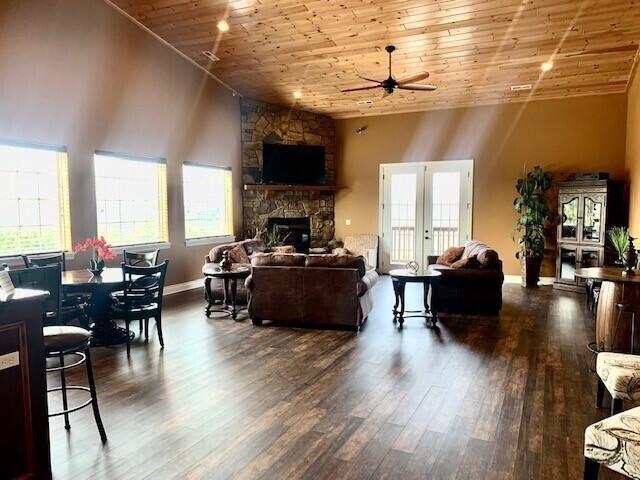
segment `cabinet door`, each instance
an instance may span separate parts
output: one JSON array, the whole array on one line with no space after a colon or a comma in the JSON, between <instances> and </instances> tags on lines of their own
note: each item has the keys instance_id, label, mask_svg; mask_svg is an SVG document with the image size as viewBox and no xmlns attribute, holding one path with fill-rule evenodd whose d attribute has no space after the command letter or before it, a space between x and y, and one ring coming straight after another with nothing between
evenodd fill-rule
<instances>
[{"instance_id":1,"label":"cabinet door","mask_svg":"<svg viewBox=\"0 0 640 480\"><path fill-rule=\"evenodd\" d=\"M577 241L578 237L579 208L580 208L580 194L561 194L559 197L559 207L560 223L558 227L558 241Z\"/></svg>"},{"instance_id":2,"label":"cabinet door","mask_svg":"<svg viewBox=\"0 0 640 480\"><path fill-rule=\"evenodd\" d=\"M604 243L605 213L606 207L605 202L607 196L603 193L585 193L581 195L581 214L582 218L580 232L581 237L579 241L584 242L602 244Z\"/></svg>"},{"instance_id":3,"label":"cabinet door","mask_svg":"<svg viewBox=\"0 0 640 480\"><path fill-rule=\"evenodd\" d=\"M598 267L603 265L603 248L585 247L580 247L579 257L579 264L580 268Z\"/></svg>"},{"instance_id":4,"label":"cabinet door","mask_svg":"<svg viewBox=\"0 0 640 480\"><path fill-rule=\"evenodd\" d=\"M578 246L566 246L564 245L559 247L559 253L557 261L558 265L557 273L559 281L572 284L576 283L575 272L578 265Z\"/></svg>"}]
</instances>

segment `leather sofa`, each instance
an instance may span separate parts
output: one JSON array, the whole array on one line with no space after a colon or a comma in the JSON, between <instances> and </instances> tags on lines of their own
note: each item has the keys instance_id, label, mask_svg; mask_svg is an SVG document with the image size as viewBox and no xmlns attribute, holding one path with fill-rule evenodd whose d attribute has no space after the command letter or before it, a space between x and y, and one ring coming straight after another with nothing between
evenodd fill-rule
<instances>
[{"instance_id":1,"label":"leather sofa","mask_svg":"<svg viewBox=\"0 0 640 480\"><path fill-rule=\"evenodd\" d=\"M373 304L371 290L378 277L374 269L367 270L364 257L348 255L314 255L269 253L267 254L254 254L252 258L252 272L245 282L247 288L250 292L249 315L255 325L260 325L266 320L293 326L359 329L366 320Z\"/></svg>"},{"instance_id":2,"label":"leather sofa","mask_svg":"<svg viewBox=\"0 0 640 480\"><path fill-rule=\"evenodd\" d=\"M435 300L439 312L498 314L502 306L502 286L504 282L502 263L498 256L497 252L482 242L473 240L465 244L461 259L475 257L474 262L468 263L474 266L463 268L454 268L450 266L436 264L439 256L428 256L429 268L438 270L442 273L435 292Z\"/></svg>"}]
</instances>

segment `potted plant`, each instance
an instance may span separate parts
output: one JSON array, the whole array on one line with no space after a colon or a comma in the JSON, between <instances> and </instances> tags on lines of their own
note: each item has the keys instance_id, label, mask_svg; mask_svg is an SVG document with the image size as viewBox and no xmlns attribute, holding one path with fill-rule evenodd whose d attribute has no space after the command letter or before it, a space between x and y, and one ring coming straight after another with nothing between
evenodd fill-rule
<instances>
[{"instance_id":1,"label":"potted plant","mask_svg":"<svg viewBox=\"0 0 640 480\"><path fill-rule=\"evenodd\" d=\"M76 245L73 252L78 253L92 248L92 257L90 261L88 270L95 276L100 276L105 267L105 260L115 259L116 255L113 251L111 245L107 243L103 236L99 237L100 238L90 237L86 238L84 242Z\"/></svg>"},{"instance_id":2,"label":"potted plant","mask_svg":"<svg viewBox=\"0 0 640 480\"><path fill-rule=\"evenodd\" d=\"M551 186L552 176L550 172L543 171L541 167L537 166L523 177L517 180L516 187L518 195L514 200L514 207L519 216L514 229L514 237L518 237L519 250L516 254L516 258L520 260L522 269L523 287L537 287L545 246L545 228L552 217L551 211L546 201L546 194Z\"/></svg>"},{"instance_id":3,"label":"potted plant","mask_svg":"<svg viewBox=\"0 0 640 480\"><path fill-rule=\"evenodd\" d=\"M625 267L623 274L630 275L634 274L634 269L637 259L635 248L633 245L633 239L629 234L627 228L619 226L615 226L608 230L608 236L611 243L618 256L617 262Z\"/></svg>"}]
</instances>

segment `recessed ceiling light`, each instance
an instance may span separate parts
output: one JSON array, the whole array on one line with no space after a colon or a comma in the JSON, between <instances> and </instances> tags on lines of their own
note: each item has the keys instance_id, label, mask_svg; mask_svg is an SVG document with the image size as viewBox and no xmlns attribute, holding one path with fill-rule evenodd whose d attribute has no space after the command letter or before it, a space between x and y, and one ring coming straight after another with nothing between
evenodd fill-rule
<instances>
[{"instance_id":1,"label":"recessed ceiling light","mask_svg":"<svg viewBox=\"0 0 640 480\"><path fill-rule=\"evenodd\" d=\"M213 62L217 62L220 60L213 52L209 51L202 51L202 54L206 56L209 60Z\"/></svg>"},{"instance_id":2,"label":"recessed ceiling light","mask_svg":"<svg viewBox=\"0 0 640 480\"><path fill-rule=\"evenodd\" d=\"M229 31L229 25L226 20L220 20L217 24L218 31L225 32Z\"/></svg>"},{"instance_id":3,"label":"recessed ceiling light","mask_svg":"<svg viewBox=\"0 0 640 480\"><path fill-rule=\"evenodd\" d=\"M542 72L547 72L553 69L553 62L549 61L546 62L542 63L540 67Z\"/></svg>"},{"instance_id":4,"label":"recessed ceiling light","mask_svg":"<svg viewBox=\"0 0 640 480\"><path fill-rule=\"evenodd\" d=\"M531 84L522 84L520 85L513 85L510 87L511 91L524 91L533 89Z\"/></svg>"},{"instance_id":5,"label":"recessed ceiling light","mask_svg":"<svg viewBox=\"0 0 640 480\"><path fill-rule=\"evenodd\" d=\"M295 99L299 99L303 96L301 91L295 91L294 90L293 95Z\"/></svg>"}]
</instances>

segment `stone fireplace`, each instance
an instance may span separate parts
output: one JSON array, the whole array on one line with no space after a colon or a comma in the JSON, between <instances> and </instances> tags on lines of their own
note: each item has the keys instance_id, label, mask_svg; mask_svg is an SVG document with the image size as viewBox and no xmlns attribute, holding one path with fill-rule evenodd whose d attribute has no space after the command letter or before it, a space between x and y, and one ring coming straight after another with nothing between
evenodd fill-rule
<instances>
[{"instance_id":1,"label":"stone fireplace","mask_svg":"<svg viewBox=\"0 0 640 480\"><path fill-rule=\"evenodd\" d=\"M311 241L310 228L310 221L309 217L293 217L287 218L275 217L269 217L267 223L267 229L273 229L278 232L286 245L293 245L298 253L308 253Z\"/></svg>"},{"instance_id":2,"label":"stone fireplace","mask_svg":"<svg viewBox=\"0 0 640 480\"><path fill-rule=\"evenodd\" d=\"M306 190L302 187L288 188L277 191L249 187L262 185L262 156L263 142L274 143L320 145L325 146L325 167L327 184L335 185L334 144L334 123L331 118L324 116L243 98L241 103L242 149L242 167L243 183L247 186L243 190L243 234L245 238L253 237L257 231L265 231L269 226L269 219L293 219L308 218L310 239L308 247L326 246L328 241L334 238L335 230L334 208L335 202L335 192L331 191Z\"/></svg>"}]
</instances>

